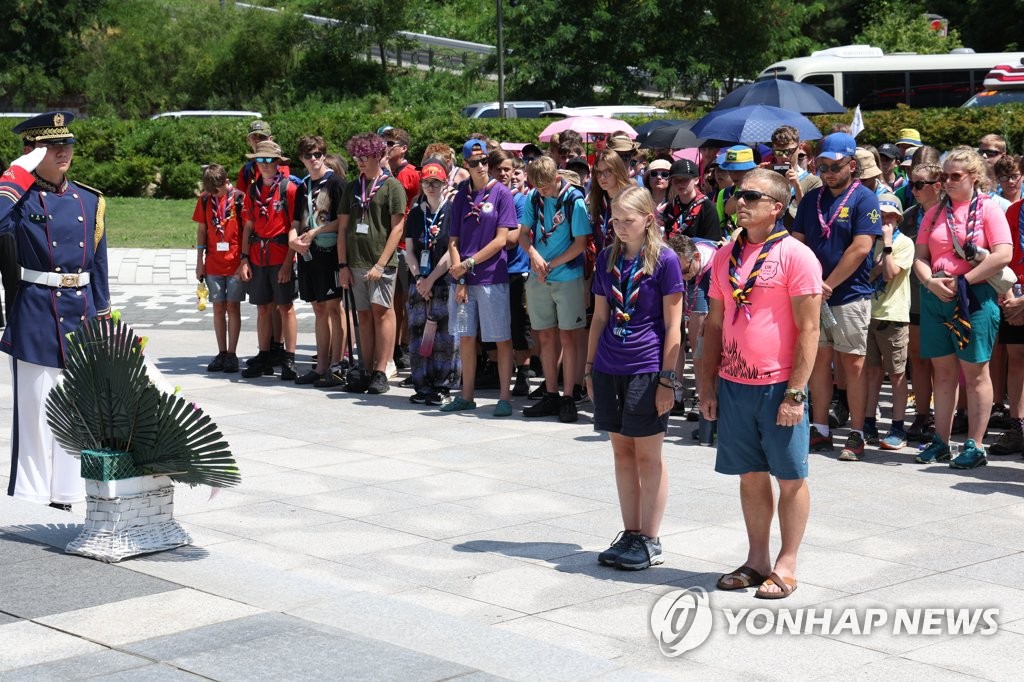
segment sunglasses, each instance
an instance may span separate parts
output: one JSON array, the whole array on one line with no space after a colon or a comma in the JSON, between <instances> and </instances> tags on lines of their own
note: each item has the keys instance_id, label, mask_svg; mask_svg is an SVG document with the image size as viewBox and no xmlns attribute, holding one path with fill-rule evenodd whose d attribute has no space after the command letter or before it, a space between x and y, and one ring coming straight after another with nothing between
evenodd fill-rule
<instances>
[{"instance_id":1,"label":"sunglasses","mask_svg":"<svg viewBox=\"0 0 1024 682\"><path fill-rule=\"evenodd\" d=\"M928 181L918 180L910 183L911 187L915 190L920 191L926 187L932 185L937 184L941 182L941 180L936 180Z\"/></svg>"},{"instance_id":2,"label":"sunglasses","mask_svg":"<svg viewBox=\"0 0 1024 682\"><path fill-rule=\"evenodd\" d=\"M794 147L795 148L779 149L772 149L773 152L776 157L785 156L787 157L792 155L798 149Z\"/></svg>"},{"instance_id":3,"label":"sunglasses","mask_svg":"<svg viewBox=\"0 0 1024 682\"><path fill-rule=\"evenodd\" d=\"M839 172L849 165L850 161L846 160L847 161L842 161L832 164L823 163L819 162L817 166L820 172L838 173Z\"/></svg>"},{"instance_id":4,"label":"sunglasses","mask_svg":"<svg viewBox=\"0 0 1024 682\"><path fill-rule=\"evenodd\" d=\"M997 179L1000 183L1017 182L1021 180L1022 174L1017 174L1015 175L1002 175L997 177Z\"/></svg>"},{"instance_id":5,"label":"sunglasses","mask_svg":"<svg viewBox=\"0 0 1024 682\"><path fill-rule=\"evenodd\" d=\"M467 166L470 168L476 168L482 165L487 165L488 163L486 157L484 158L471 159L467 160Z\"/></svg>"},{"instance_id":6,"label":"sunglasses","mask_svg":"<svg viewBox=\"0 0 1024 682\"><path fill-rule=\"evenodd\" d=\"M649 177L656 179L666 179L670 177L670 172L666 170L655 170L647 172Z\"/></svg>"},{"instance_id":7,"label":"sunglasses","mask_svg":"<svg viewBox=\"0 0 1024 682\"><path fill-rule=\"evenodd\" d=\"M277 163L278 159L277 157L256 157L255 160L258 164L270 164Z\"/></svg>"},{"instance_id":8,"label":"sunglasses","mask_svg":"<svg viewBox=\"0 0 1024 682\"><path fill-rule=\"evenodd\" d=\"M393 140L390 140L386 141L386 147L391 148L397 145L399 146L403 146L401 142Z\"/></svg>"},{"instance_id":9,"label":"sunglasses","mask_svg":"<svg viewBox=\"0 0 1024 682\"><path fill-rule=\"evenodd\" d=\"M596 142L599 141L605 141L608 137L604 134L596 133L590 135L591 140Z\"/></svg>"},{"instance_id":10,"label":"sunglasses","mask_svg":"<svg viewBox=\"0 0 1024 682\"><path fill-rule=\"evenodd\" d=\"M979 149L978 152L983 156L987 158L991 158L999 156L1004 153L1000 151L995 149Z\"/></svg>"},{"instance_id":11,"label":"sunglasses","mask_svg":"<svg viewBox=\"0 0 1024 682\"><path fill-rule=\"evenodd\" d=\"M324 156L324 152L313 152L309 153L303 153L302 158L306 160L319 159Z\"/></svg>"},{"instance_id":12,"label":"sunglasses","mask_svg":"<svg viewBox=\"0 0 1024 682\"><path fill-rule=\"evenodd\" d=\"M768 194L754 190L740 190L735 193L736 200L742 200L749 203L756 202L766 198L776 202L783 203L782 201Z\"/></svg>"},{"instance_id":13,"label":"sunglasses","mask_svg":"<svg viewBox=\"0 0 1024 682\"><path fill-rule=\"evenodd\" d=\"M444 186L444 183L439 180L431 179L421 181L422 186L427 189L438 189Z\"/></svg>"},{"instance_id":14,"label":"sunglasses","mask_svg":"<svg viewBox=\"0 0 1024 682\"><path fill-rule=\"evenodd\" d=\"M951 173L940 173L939 178L939 182L945 183L950 182L956 183L961 181L966 177L968 177L966 173L956 172Z\"/></svg>"}]
</instances>

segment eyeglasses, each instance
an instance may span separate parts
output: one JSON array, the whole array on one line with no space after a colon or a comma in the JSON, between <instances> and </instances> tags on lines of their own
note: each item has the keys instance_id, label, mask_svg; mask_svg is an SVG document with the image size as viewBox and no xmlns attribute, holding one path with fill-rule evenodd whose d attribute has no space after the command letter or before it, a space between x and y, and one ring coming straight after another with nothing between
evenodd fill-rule
<instances>
[{"instance_id":1,"label":"eyeglasses","mask_svg":"<svg viewBox=\"0 0 1024 682\"><path fill-rule=\"evenodd\" d=\"M476 168L482 165L487 165L488 162L486 157L482 158L472 159L467 160L467 166L470 168Z\"/></svg>"},{"instance_id":2,"label":"eyeglasses","mask_svg":"<svg viewBox=\"0 0 1024 682\"><path fill-rule=\"evenodd\" d=\"M445 185L442 181L434 179L430 179L428 180L422 180L421 183L422 187L426 189L430 189L434 190L442 188Z\"/></svg>"},{"instance_id":3,"label":"eyeglasses","mask_svg":"<svg viewBox=\"0 0 1024 682\"><path fill-rule=\"evenodd\" d=\"M595 169L594 174L599 177L613 175L613 171L609 168L603 168L601 169Z\"/></svg>"},{"instance_id":4,"label":"eyeglasses","mask_svg":"<svg viewBox=\"0 0 1024 682\"><path fill-rule=\"evenodd\" d=\"M1003 155L1002 151L995 149L989 149L979 149L978 152L986 158L992 158Z\"/></svg>"},{"instance_id":5,"label":"eyeglasses","mask_svg":"<svg viewBox=\"0 0 1024 682\"><path fill-rule=\"evenodd\" d=\"M279 159L276 157L256 157L255 159L256 163L261 164L269 164L276 163Z\"/></svg>"},{"instance_id":6,"label":"eyeglasses","mask_svg":"<svg viewBox=\"0 0 1024 682\"><path fill-rule=\"evenodd\" d=\"M355 159L357 163L366 163L375 158L377 158L369 155L365 155L361 156L357 155Z\"/></svg>"},{"instance_id":7,"label":"eyeglasses","mask_svg":"<svg viewBox=\"0 0 1024 682\"><path fill-rule=\"evenodd\" d=\"M598 133L594 133L590 135L591 141L597 142L600 141L604 141L608 138L606 134Z\"/></svg>"},{"instance_id":8,"label":"eyeglasses","mask_svg":"<svg viewBox=\"0 0 1024 682\"><path fill-rule=\"evenodd\" d=\"M794 148L778 149L772 149L773 152L776 157L780 157L784 156L787 157L791 156L796 152L797 148L793 147Z\"/></svg>"},{"instance_id":9,"label":"eyeglasses","mask_svg":"<svg viewBox=\"0 0 1024 682\"><path fill-rule=\"evenodd\" d=\"M945 183L950 182L957 183L964 179L965 177L969 177L968 174L959 172L955 172L951 173L940 173L939 178L939 182Z\"/></svg>"},{"instance_id":10,"label":"eyeglasses","mask_svg":"<svg viewBox=\"0 0 1024 682\"><path fill-rule=\"evenodd\" d=\"M310 153L304 153L301 157L305 160L319 159L324 156L324 152L312 152Z\"/></svg>"},{"instance_id":11,"label":"eyeglasses","mask_svg":"<svg viewBox=\"0 0 1024 682\"><path fill-rule=\"evenodd\" d=\"M922 180L918 180L910 183L913 190L920 191L926 187L932 185L937 184L941 182L941 180L934 180L926 181Z\"/></svg>"},{"instance_id":12,"label":"eyeglasses","mask_svg":"<svg viewBox=\"0 0 1024 682\"><path fill-rule=\"evenodd\" d=\"M817 165L819 171L823 172L838 173L850 164L850 160L845 160L833 164L829 164L821 162Z\"/></svg>"},{"instance_id":13,"label":"eyeglasses","mask_svg":"<svg viewBox=\"0 0 1024 682\"><path fill-rule=\"evenodd\" d=\"M1020 181L1022 176L1021 174L1016 174L1014 175L1002 175L997 177L997 180L1001 183L1006 183L1011 182L1015 183Z\"/></svg>"},{"instance_id":14,"label":"eyeglasses","mask_svg":"<svg viewBox=\"0 0 1024 682\"><path fill-rule=\"evenodd\" d=\"M749 203L756 202L766 198L776 202L783 203L782 201L768 194L754 190L740 190L735 193L736 200L742 200Z\"/></svg>"},{"instance_id":15,"label":"eyeglasses","mask_svg":"<svg viewBox=\"0 0 1024 682\"><path fill-rule=\"evenodd\" d=\"M670 172L666 170L655 170L651 171L648 171L648 176L654 179L666 179L670 177Z\"/></svg>"}]
</instances>

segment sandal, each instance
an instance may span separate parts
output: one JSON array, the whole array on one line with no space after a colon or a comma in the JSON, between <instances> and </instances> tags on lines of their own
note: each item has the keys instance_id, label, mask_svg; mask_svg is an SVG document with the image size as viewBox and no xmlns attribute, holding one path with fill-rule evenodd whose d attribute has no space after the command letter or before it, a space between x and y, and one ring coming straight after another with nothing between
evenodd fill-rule
<instances>
[{"instance_id":1,"label":"sandal","mask_svg":"<svg viewBox=\"0 0 1024 682\"><path fill-rule=\"evenodd\" d=\"M755 597L761 599L775 600L786 598L797 589L797 582L795 578L781 578L777 573L773 572L769 577L755 593ZM780 592L766 592L762 588L769 585L779 586Z\"/></svg>"},{"instance_id":2,"label":"sandal","mask_svg":"<svg viewBox=\"0 0 1024 682\"><path fill-rule=\"evenodd\" d=\"M730 573L724 575L717 581L716 585L717 589L724 591L732 591L759 586L766 581L765 576L748 566L744 565Z\"/></svg>"}]
</instances>

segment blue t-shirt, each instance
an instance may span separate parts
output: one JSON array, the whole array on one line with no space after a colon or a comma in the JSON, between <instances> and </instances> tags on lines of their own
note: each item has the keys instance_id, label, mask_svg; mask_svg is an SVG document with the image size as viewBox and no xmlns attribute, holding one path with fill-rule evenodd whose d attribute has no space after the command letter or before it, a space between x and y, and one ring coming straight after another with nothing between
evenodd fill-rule
<instances>
[{"instance_id":1,"label":"blue t-shirt","mask_svg":"<svg viewBox=\"0 0 1024 682\"><path fill-rule=\"evenodd\" d=\"M571 211L572 215L571 225L567 226L565 220L566 214L565 205L559 208L556 215L556 206L558 202L556 198L543 198L543 222L536 219L533 195L539 191L533 188L528 194L520 224L531 234L534 247L547 262L563 254L577 237L585 237L591 234L592 230L585 202L577 189L575 202ZM581 257L555 268L547 275L546 280L551 282L570 281L584 277Z\"/></svg>"},{"instance_id":2,"label":"blue t-shirt","mask_svg":"<svg viewBox=\"0 0 1024 682\"><path fill-rule=\"evenodd\" d=\"M818 258L822 265L822 279L827 278L836 267L855 236L862 235L881 236L881 214L876 194L860 184L840 210L839 205L845 192L836 198L826 185L811 191L800 202L791 232L805 235L806 244ZM870 250L864 261L844 282L834 289L828 301L829 305L839 305L870 297L874 291L869 276L875 261ZM821 213L827 223L839 211L831 225L829 239L824 237L818 215L817 204L819 194L822 194Z\"/></svg>"},{"instance_id":3,"label":"blue t-shirt","mask_svg":"<svg viewBox=\"0 0 1024 682\"><path fill-rule=\"evenodd\" d=\"M659 257L659 262L652 275L642 277L639 282L639 294L627 327L629 333L624 336L617 336L614 331L616 324L612 299L613 273L608 271L606 264L611 248L606 248L598 255L592 285L594 296L603 296L608 300L611 311L607 325L602 331L594 358L594 369L607 374L630 375L657 372L661 370L665 330L663 307L663 296L684 292L684 282L678 257L669 247L663 245ZM632 261L627 261L622 266L627 271L631 267Z\"/></svg>"},{"instance_id":4,"label":"blue t-shirt","mask_svg":"<svg viewBox=\"0 0 1024 682\"><path fill-rule=\"evenodd\" d=\"M530 263L528 254L518 245L508 251L508 270L509 274L521 274L530 272ZM526 193L518 192L513 194L513 196L515 202L518 224L523 224L523 219L527 197Z\"/></svg>"},{"instance_id":5,"label":"blue t-shirt","mask_svg":"<svg viewBox=\"0 0 1024 682\"><path fill-rule=\"evenodd\" d=\"M517 221L515 204L510 190L500 182L495 182L489 187L476 191L472 190L471 179L459 184L452 205L452 216L450 226L450 236L458 239L458 252L463 260L476 254L494 240L498 228L516 229ZM503 248L486 261L475 265L473 272L465 274L466 283L471 285L504 283L508 281L507 250ZM469 195L479 208L476 213L470 205Z\"/></svg>"}]
</instances>

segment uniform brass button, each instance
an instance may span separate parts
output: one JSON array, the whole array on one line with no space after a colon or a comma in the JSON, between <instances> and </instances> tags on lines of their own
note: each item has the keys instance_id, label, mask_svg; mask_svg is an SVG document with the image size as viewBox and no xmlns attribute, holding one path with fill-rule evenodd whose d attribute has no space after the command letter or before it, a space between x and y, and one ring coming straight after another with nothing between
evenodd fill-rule
<instances>
[{"instance_id":1,"label":"uniform brass button","mask_svg":"<svg viewBox=\"0 0 1024 682\"><path fill-rule=\"evenodd\" d=\"M56 297L61 297L62 295L63 294L59 291L57 292L56 293Z\"/></svg>"}]
</instances>

